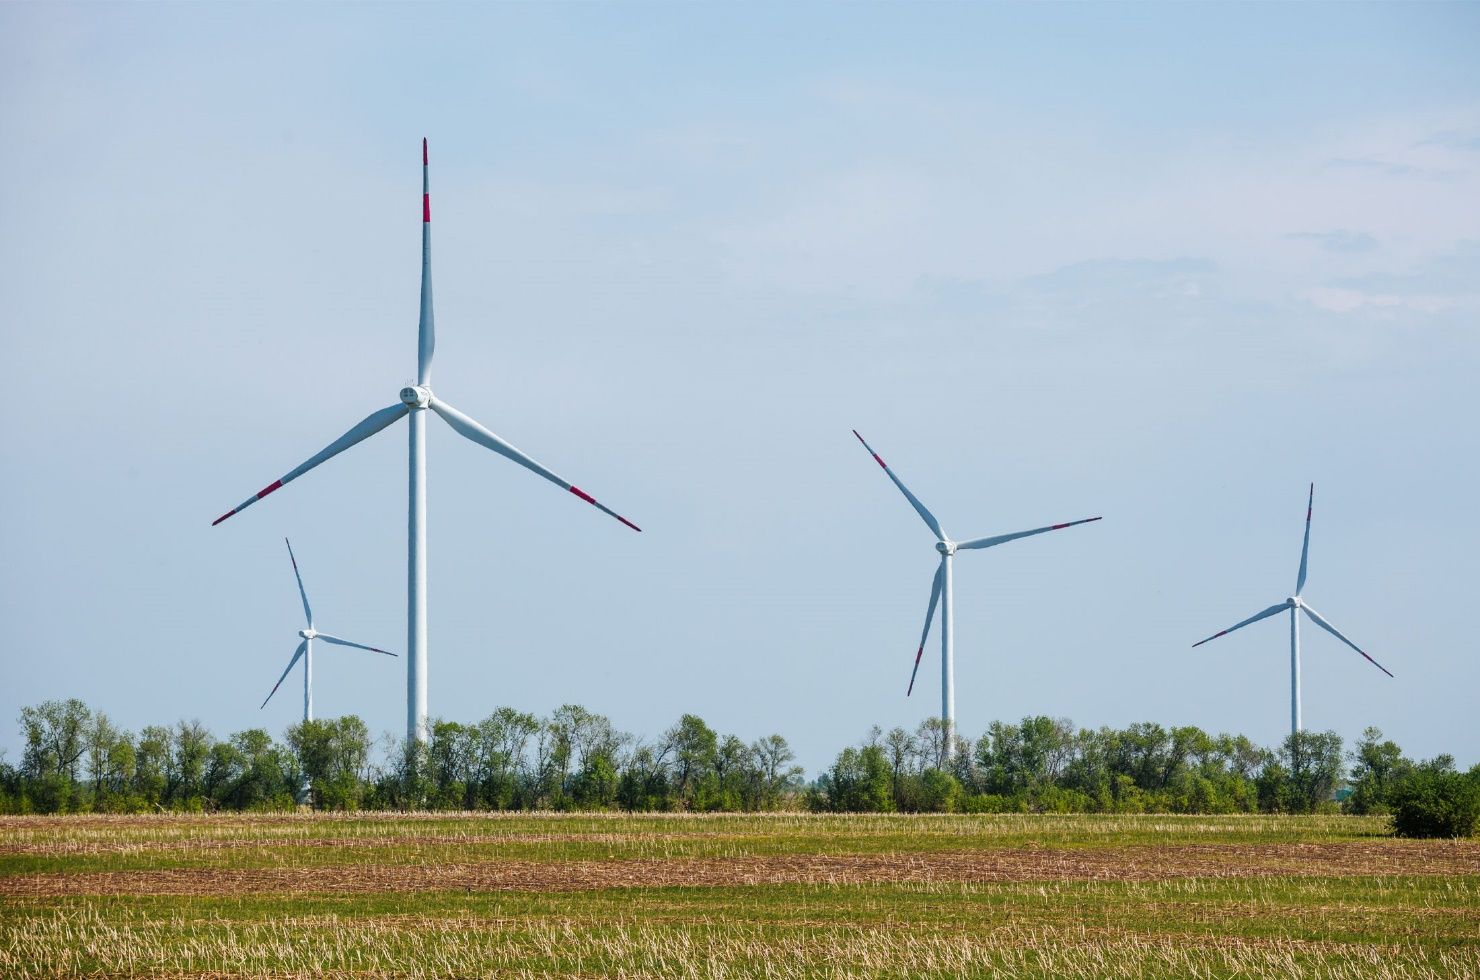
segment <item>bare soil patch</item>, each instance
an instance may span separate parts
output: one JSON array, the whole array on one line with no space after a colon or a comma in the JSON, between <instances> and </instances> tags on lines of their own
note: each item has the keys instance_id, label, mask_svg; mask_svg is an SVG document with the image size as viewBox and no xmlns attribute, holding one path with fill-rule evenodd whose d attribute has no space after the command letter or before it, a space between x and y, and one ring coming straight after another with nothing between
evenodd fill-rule
<instances>
[{"instance_id":1,"label":"bare soil patch","mask_svg":"<svg viewBox=\"0 0 1480 980\"><path fill-rule=\"evenodd\" d=\"M1134 846L1114 848L1013 848L946 853L796 856L604 861L542 861L504 860L467 864L363 865L281 869L221 869L19 874L0 878L0 896L314 894L447 891L564 891L621 888L790 884L942 883L1045 881L1141 881L1194 877L1425 875L1429 874L1480 875L1480 843L1456 841L1432 842L1387 841L1307 844Z\"/></svg>"}]
</instances>

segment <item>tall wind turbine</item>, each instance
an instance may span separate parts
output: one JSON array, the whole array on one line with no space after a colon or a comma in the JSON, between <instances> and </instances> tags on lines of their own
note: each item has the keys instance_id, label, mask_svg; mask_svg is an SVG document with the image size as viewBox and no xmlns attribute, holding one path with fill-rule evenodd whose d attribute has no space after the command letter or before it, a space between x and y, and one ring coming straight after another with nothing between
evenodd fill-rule
<instances>
[{"instance_id":1,"label":"tall wind turbine","mask_svg":"<svg viewBox=\"0 0 1480 980\"><path fill-rule=\"evenodd\" d=\"M404 416L409 416L408 606L408 640L407 739L427 741L427 610L425 524L426 504L426 472L425 411L430 408L457 433L525 467L637 531L641 529L435 395L429 386L435 344L430 253L430 221L428 151L423 139L423 189L422 268L418 338L417 382L400 389L398 403L374 412L316 454L211 523L215 526L338 454L377 433Z\"/></svg>"},{"instance_id":2,"label":"tall wind turbine","mask_svg":"<svg viewBox=\"0 0 1480 980\"><path fill-rule=\"evenodd\" d=\"M299 633L302 640L279 679L260 707L264 708L300 659L304 660L304 698L303 713L305 722L313 721L312 681L313 640L322 640L327 643L379 653L395 658L396 654L381 649L350 641L315 630L312 612L290 542L285 538L303 605L307 624Z\"/></svg>"},{"instance_id":3,"label":"tall wind turbine","mask_svg":"<svg viewBox=\"0 0 1480 980\"><path fill-rule=\"evenodd\" d=\"M1307 579L1310 530L1313 507L1313 482L1310 487L1304 536L1295 592L1283 601L1205 639L1193 644L1194 648L1288 609L1290 619L1291 669L1291 734L1302 731L1299 626L1299 612L1303 611L1314 623L1340 640L1390 677L1392 673L1341 633L1300 597Z\"/></svg>"},{"instance_id":4,"label":"tall wind turbine","mask_svg":"<svg viewBox=\"0 0 1480 980\"><path fill-rule=\"evenodd\" d=\"M955 712L954 683L954 609L952 564L957 551L989 548L1022 538L1100 520L1099 516L1017 532L956 542L950 539L934 516L903 483L857 431L853 433L928 526L937 539L935 547L941 558L933 582L926 618L906 697L911 694L938 603L942 609L941 717L944 723L947 758L954 756Z\"/></svg>"}]
</instances>

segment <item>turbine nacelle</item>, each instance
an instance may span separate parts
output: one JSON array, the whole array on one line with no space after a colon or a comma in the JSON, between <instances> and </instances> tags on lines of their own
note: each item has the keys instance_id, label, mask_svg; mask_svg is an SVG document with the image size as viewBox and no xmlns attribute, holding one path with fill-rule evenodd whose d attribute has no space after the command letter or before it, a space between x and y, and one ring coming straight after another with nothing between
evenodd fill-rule
<instances>
[{"instance_id":1,"label":"turbine nacelle","mask_svg":"<svg viewBox=\"0 0 1480 980\"><path fill-rule=\"evenodd\" d=\"M312 628L298 630L298 635L304 639L309 640L313 639L318 635L317 631Z\"/></svg>"},{"instance_id":2,"label":"turbine nacelle","mask_svg":"<svg viewBox=\"0 0 1480 980\"><path fill-rule=\"evenodd\" d=\"M423 409L428 407L432 397L432 393L428 387L421 385L408 385L399 391L399 398L402 403L414 409Z\"/></svg>"},{"instance_id":3,"label":"turbine nacelle","mask_svg":"<svg viewBox=\"0 0 1480 980\"><path fill-rule=\"evenodd\" d=\"M935 548L942 556L953 556L956 552L958 547L956 543L952 541L937 541Z\"/></svg>"},{"instance_id":4,"label":"turbine nacelle","mask_svg":"<svg viewBox=\"0 0 1480 980\"><path fill-rule=\"evenodd\" d=\"M1292 608L1297 608L1303 605L1302 600L1297 596L1287 597L1286 604Z\"/></svg>"}]
</instances>

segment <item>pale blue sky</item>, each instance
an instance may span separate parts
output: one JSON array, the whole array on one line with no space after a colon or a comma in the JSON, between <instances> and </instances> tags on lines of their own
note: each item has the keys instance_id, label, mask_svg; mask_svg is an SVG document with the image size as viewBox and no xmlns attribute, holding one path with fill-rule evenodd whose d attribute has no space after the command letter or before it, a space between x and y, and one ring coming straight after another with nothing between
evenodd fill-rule
<instances>
[{"instance_id":1,"label":"pale blue sky","mask_svg":"<svg viewBox=\"0 0 1480 980\"><path fill-rule=\"evenodd\" d=\"M0 6L0 355L13 389L0 475L0 744L18 757L17 710L47 697L80 696L128 727L197 716L218 733L294 720L297 694L257 707L293 649L301 616L281 537L292 535L321 628L404 651L405 433L398 425L217 529L209 521L393 398L414 370L419 251L419 138L431 137L439 394L640 523L640 537L430 420L431 711L470 721L505 703L542 713L573 700L651 736L688 710L747 739L780 730L813 772L874 723L912 725L937 708L938 658L929 654L914 699L902 697L935 563L929 534L848 433L857 426L958 538L1103 513L1104 522L963 557L957 568L958 713L965 734L1034 712L1070 716L1079 724L1194 723L1275 743L1287 729L1287 635L1278 620L1192 651L1189 644L1288 595L1296 572L1306 483L1317 482L1309 600L1398 675L1390 681L1324 634L1305 631L1305 722L1351 737L1375 723L1412 753L1480 761L1474 636L1480 276L1480 6L604 5L600 7ZM404 727L404 665L328 649L315 665L320 713L359 712L376 731Z\"/></svg>"}]
</instances>

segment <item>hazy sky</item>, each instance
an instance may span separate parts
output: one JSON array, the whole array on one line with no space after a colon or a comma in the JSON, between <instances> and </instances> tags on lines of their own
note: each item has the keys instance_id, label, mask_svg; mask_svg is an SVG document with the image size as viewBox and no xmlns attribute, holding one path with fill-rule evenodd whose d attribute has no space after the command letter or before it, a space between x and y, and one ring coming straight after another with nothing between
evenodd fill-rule
<instances>
[{"instance_id":1,"label":"hazy sky","mask_svg":"<svg viewBox=\"0 0 1480 980\"><path fill-rule=\"evenodd\" d=\"M12 393L0 471L0 744L19 760L18 709L46 698L79 696L129 728L197 716L219 735L259 724L280 733L300 712L298 683L257 709L294 648L302 617L282 538L292 536L320 628L405 652L405 423L399 424L216 529L210 521L394 398L415 370L422 136L430 137L438 346L434 390L644 527L640 536L429 419L430 701L433 715L475 721L502 703L541 713L574 701L651 736L688 711L746 739L781 731L812 773L873 724L911 726L938 709L938 646L928 652L913 699L903 696L936 561L929 533L849 433L856 426L958 539L1103 513L1103 522L963 556L957 563L957 705L963 734L1039 712L1094 726L1152 720L1279 740L1288 728L1288 627L1278 618L1192 651L1189 644L1283 598L1293 590L1308 481L1317 488L1308 600L1397 674L1391 681L1326 634L1304 629L1305 724L1351 737L1376 724L1412 754L1480 762L1475 605L1480 385L1480 8L1473 4L1240 6L608 5L460 7L4 4L0 16L0 350ZM358 713L377 731L404 729L405 663L330 647L315 659L319 714Z\"/></svg>"}]
</instances>

